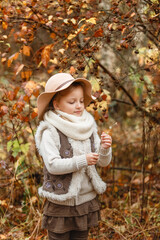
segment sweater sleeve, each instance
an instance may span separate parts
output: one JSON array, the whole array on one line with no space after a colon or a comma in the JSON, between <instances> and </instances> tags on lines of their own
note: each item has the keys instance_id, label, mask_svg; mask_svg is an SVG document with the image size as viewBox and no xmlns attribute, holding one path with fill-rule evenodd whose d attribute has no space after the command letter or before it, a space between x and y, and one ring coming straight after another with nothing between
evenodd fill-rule
<instances>
[{"instance_id":1,"label":"sweater sleeve","mask_svg":"<svg viewBox=\"0 0 160 240\"><path fill-rule=\"evenodd\" d=\"M87 162L86 157L85 155L75 156L74 156L71 158L61 158L59 151L58 146L55 141L55 139L53 139L49 130L47 128L43 133L42 135L41 142L39 147L40 153L43 159L45 165L48 171L52 174L58 175L63 174L65 174L77 171L83 167L87 166ZM56 140L59 141L59 139Z\"/></svg>"},{"instance_id":2,"label":"sweater sleeve","mask_svg":"<svg viewBox=\"0 0 160 240\"><path fill-rule=\"evenodd\" d=\"M95 143L96 151L99 155L98 161L97 164L98 165L102 167L104 167L108 166L111 161L112 157L112 149L111 147L107 149L102 148L100 143L100 139L98 134L97 132L97 128L95 125L94 135L94 139Z\"/></svg>"},{"instance_id":3,"label":"sweater sleeve","mask_svg":"<svg viewBox=\"0 0 160 240\"><path fill-rule=\"evenodd\" d=\"M98 165L102 167L105 167L109 165L111 161L112 157L112 149L111 147L107 149L105 149L101 147L100 146L99 153Z\"/></svg>"}]
</instances>

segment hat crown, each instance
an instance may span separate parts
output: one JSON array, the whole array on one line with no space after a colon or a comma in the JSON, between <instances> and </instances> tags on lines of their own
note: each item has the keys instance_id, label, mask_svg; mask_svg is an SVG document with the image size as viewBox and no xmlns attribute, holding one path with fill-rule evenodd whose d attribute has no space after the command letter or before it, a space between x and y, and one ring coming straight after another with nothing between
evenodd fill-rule
<instances>
[{"instance_id":1,"label":"hat crown","mask_svg":"<svg viewBox=\"0 0 160 240\"><path fill-rule=\"evenodd\" d=\"M66 73L58 73L54 75L55 76L50 77L46 84L45 88L45 92L51 92L56 90L59 86L67 81L71 80L75 80L74 79L70 74Z\"/></svg>"}]
</instances>

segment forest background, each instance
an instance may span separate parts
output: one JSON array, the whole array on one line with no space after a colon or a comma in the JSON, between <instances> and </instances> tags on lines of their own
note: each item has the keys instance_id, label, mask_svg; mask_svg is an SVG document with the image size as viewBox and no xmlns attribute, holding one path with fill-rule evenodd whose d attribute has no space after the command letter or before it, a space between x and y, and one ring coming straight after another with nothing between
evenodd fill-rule
<instances>
[{"instance_id":1,"label":"forest background","mask_svg":"<svg viewBox=\"0 0 160 240\"><path fill-rule=\"evenodd\" d=\"M159 173L160 161L160 57L159 49L160 45L160 4L158 0L82 0L78 1L72 0L23 0L1 0L0 6L0 111L0 238L9 240L16 239L47 239L47 233L40 228L41 222L42 210L44 202L39 197L37 191L43 180L43 162L35 147L34 135L38 124L36 102L37 96L43 91L47 80L52 75L59 72L68 72L75 77L80 76L89 79L93 87L93 94L97 99L90 104L88 109L97 121L99 132L105 131L113 136L113 157L110 166L99 170L100 175L108 184L107 191L100 197L102 218L98 228L91 229L89 239L159 240L160 236L160 205L159 201L160 185Z\"/></svg>"}]
</instances>

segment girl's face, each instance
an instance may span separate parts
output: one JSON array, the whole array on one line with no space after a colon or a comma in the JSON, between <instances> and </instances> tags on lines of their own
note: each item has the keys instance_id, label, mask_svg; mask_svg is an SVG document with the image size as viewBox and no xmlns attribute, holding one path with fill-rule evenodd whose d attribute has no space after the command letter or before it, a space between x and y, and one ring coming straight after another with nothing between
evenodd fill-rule
<instances>
[{"instance_id":1,"label":"girl's face","mask_svg":"<svg viewBox=\"0 0 160 240\"><path fill-rule=\"evenodd\" d=\"M61 95L60 97L54 99L53 104L55 110L59 110L67 113L70 114L77 116L81 116L83 112L85 107L84 104L84 97L83 88L81 86L77 86L72 89L67 93L65 95Z\"/></svg>"}]
</instances>

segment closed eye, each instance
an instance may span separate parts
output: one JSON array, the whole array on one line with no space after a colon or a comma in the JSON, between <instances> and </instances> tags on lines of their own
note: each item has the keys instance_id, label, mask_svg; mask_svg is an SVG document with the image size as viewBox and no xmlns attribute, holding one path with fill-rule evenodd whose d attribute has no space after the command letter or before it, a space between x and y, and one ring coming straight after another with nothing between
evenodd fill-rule
<instances>
[{"instance_id":1,"label":"closed eye","mask_svg":"<svg viewBox=\"0 0 160 240\"><path fill-rule=\"evenodd\" d=\"M70 104L74 104L76 102L67 102Z\"/></svg>"}]
</instances>

